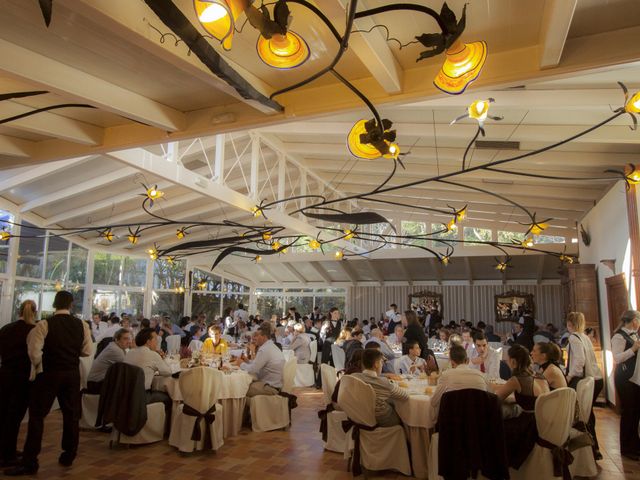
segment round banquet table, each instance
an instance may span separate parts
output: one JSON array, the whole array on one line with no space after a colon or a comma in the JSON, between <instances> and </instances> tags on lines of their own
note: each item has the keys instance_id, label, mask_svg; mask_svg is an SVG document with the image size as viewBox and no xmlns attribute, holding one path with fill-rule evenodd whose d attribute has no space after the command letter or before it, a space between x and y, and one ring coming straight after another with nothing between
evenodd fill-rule
<instances>
[{"instance_id":1,"label":"round banquet table","mask_svg":"<svg viewBox=\"0 0 640 480\"><path fill-rule=\"evenodd\" d=\"M428 386L434 392L436 387L428 385L428 380L416 379L410 379L399 383L407 383L410 396L409 400L395 400L395 408L405 427L411 451L411 459L413 471L416 478L428 478L428 461L430 441L429 430L435 426L437 420L433 414L430 403L431 395L424 392Z\"/></svg>"},{"instance_id":2,"label":"round banquet table","mask_svg":"<svg viewBox=\"0 0 640 480\"><path fill-rule=\"evenodd\" d=\"M218 401L223 407L223 418L224 438L237 435L241 429L246 401L246 394L253 379L248 373L238 370L231 373L223 375L223 379L219 396ZM180 390L178 378L171 377L155 376L151 385L153 390L165 391L175 403L183 401L183 397Z\"/></svg>"}]
</instances>

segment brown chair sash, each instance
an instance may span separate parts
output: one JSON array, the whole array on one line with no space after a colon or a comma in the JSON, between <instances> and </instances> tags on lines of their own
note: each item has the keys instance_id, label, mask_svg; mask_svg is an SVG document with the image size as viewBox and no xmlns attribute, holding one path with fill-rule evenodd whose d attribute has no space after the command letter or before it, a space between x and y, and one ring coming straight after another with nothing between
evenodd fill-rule
<instances>
[{"instance_id":1,"label":"brown chair sash","mask_svg":"<svg viewBox=\"0 0 640 480\"><path fill-rule=\"evenodd\" d=\"M325 409L317 412L318 416L320 420L320 426L319 430L322 434L323 442L327 443L328 433L328 414L335 410L333 404L328 404Z\"/></svg>"},{"instance_id":2,"label":"brown chair sash","mask_svg":"<svg viewBox=\"0 0 640 480\"><path fill-rule=\"evenodd\" d=\"M207 427L211 426L215 420L215 415L216 403L205 413L201 413L185 403L182 412L186 415L196 417L196 419L191 436L191 440L198 441L202 439L200 424L201 419L205 420ZM210 440L210 428L206 428L205 435L205 440Z\"/></svg>"},{"instance_id":3,"label":"brown chair sash","mask_svg":"<svg viewBox=\"0 0 640 480\"><path fill-rule=\"evenodd\" d=\"M544 448L551 450L553 461L554 476L558 477L562 476L563 480L571 480L572 477L569 470L569 465L571 465L574 459L573 456L566 447L566 444L562 447L555 445L548 441L538 436L537 444Z\"/></svg>"},{"instance_id":4,"label":"brown chair sash","mask_svg":"<svg viewBox=\"0 0 640 480\"><path fill-rule=\"evenodd\" d=\"M346 434L352 427L352 438L354 441L354 450L352 460L352 469L354 477L362 474L362 469L360 455L360 430L372 431L378 428L378 425L370 426L356 423L349 419L342 422L342 428Z\"/></svg>"}]
</instances>

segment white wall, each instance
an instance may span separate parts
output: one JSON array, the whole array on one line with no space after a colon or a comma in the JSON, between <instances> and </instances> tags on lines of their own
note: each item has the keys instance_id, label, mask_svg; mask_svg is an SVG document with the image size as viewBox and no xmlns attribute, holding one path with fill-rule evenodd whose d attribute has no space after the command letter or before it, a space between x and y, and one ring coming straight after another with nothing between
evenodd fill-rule
<instances>
[{"instance_id":1,"label":"white wall","mask_svg":"<svg viewBox=\"0 0 640 480\"><path fill-rule=\"evenodd\" d=\"M396 286L374 287L350 287L347 299L348 304L347 311L351 317L368 318L372 316L378 319L382 313L386 311L391 303L396 303L401 311L406 309L410 293L425 290L443 294L443 316L446 321L464 319L476 323L480 321L495 325L494 295L513 290L534 294L536 322L540 324L551 322L560 327L563 320L563 301L561 284L554 284L506 284L445 285L441 286ZM495 329L496 333L508 333L512 326L510 322L501 322Z\"/></svg>"},{"instance_id":2,"label":"white wall","mask_svg":"<svg viewBox=\"0 0 640 480\"><path fill-rule=\"evenodd\" d=\"M591 237L590 246L585 246L580 237L580 264L595 264L598 280L599 296L600 324L602 332L604 358L608 381L607 398L614 403L615 399L612 373L613 365L610 343L611 334L609 326L609 320L605 278L624 272L628 282L630 278L630 248L626 201L625 182L620 181L612 188L582 220L582 224ZM615 272L599 261L609 259L615 259Z\"/></svg>"}]
</instances>

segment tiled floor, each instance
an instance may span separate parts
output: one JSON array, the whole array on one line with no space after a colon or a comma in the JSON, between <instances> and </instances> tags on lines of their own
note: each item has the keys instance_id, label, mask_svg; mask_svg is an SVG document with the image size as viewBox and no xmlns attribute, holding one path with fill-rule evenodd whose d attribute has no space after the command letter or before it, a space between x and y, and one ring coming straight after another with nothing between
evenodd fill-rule
<instances>
[{"instance_id":1,"label":"tiled floor","mask_svg":"<svg viewBox=\"0 0 640 480\"><path fill-rule=\"evenodd\" d=\"M42 479L62 478L83 480L90 479L111 480L198 479L255 479L264 480L280 478L313 479L349 479L352 475L346 471L346 463L340 454L323 451L321 439L318 430L319 423L316 413L322 405L322 393L312 389L299 389L298 394L298 408L294 410L292 428L287 432L253 433L245 429L239 436L226 440L225 446L215 454L200 453L186 457L180 455L165 442L153 445L133 447L129 449L109 450L108 445L109 435L91 432L82 432L79 456L73 466L68 469L59 466L57 462L61 430L61 417L59 412L52 413L46 421L45 438L38 477ZM611 410L597 409L598 423L598 434L605 459L599 462L601 470L597 478L603 480L640 480L640 462L621 461L618 448L618 418ZM393 473L386 473L383 478L407 478Z\"/></svg>"}]
</instances>

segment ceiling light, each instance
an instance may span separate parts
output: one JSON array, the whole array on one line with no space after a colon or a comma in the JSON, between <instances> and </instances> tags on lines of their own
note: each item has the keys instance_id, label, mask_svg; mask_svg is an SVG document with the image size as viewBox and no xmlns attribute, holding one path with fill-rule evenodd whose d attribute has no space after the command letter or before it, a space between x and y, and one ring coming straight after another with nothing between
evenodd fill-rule
<instances>
[{"instance_id":1,"label":"ceiling light","mask_svg":"<svg viewBox=\"0 0 640 480\"><path fill-rule=\"evenodd\" d=\"M344 252L340 250L335 252L335 256L336 260L343 260L344 256Z\"/></svg>"},{"instance_id":2,"label":"ceiling light","mask_svg":"<svg viewBox=\"0 0 640 480\"><path fill-rule=\"evenodd\" d=\"M439 89L448 94L460 94L464 92L468 85L477 79L485 63L487 55L487 46L486 42L482 41L465 44L460 41L456 41L446 52L446 59L444 64L434 80L434 85Z\"/></svg>"},{"instance_id":3,"label":"ceiling light","mask_svg":"<svg viewBox=\"0 0 640 480\"><path fill-rule=\"evenodd\" d=\"M238 18L249 5L249 0L194 0L194 7L199 21L205 30L215 38L221 42L223 48L226 50L231 50L233 36L236 22Z\"/></svg>"},{"instance_id":4,"label":"ceiling light","mask_svg":"<svg viewBox=\"0 0 640 480\"><path fill-rule=\"evenodd\" d=\"M379 126L374 118L370 120L360 120L354 125L349 133L347 140L347 144L351 154L359 158L368 159L376 159L382 156L386 158L397 158L400 152L398 145L394 143L396 138L396 134L395 130L390 130L392 122L386 119L382 120L382 127Z\"/></svg>"},{"instance_id":5,"label":"ceiling light","mask_svg":"<svg viewBox=\"0 0 640 480\"><path fill-rule=\"evenodd\" d=\"M280 69L288 69L295 68L306 62L310 54L310 50L305 40L301 36L289 30L285 35L275 34L269 39L259 34L256 47L258 55L263 62L272 67Z\"/></svg>"},{"instance_id":6,"label":"ceiling light","mask_svg":"<svg viewBox=\"0 0 640 480\"><path fill-rule=\"evenodd\" d=\"M355 237L355 232L349 229L345 229L344 232L344 239L346 240L350 240Z\"/></svg>"},{"instance_id":7,"label":"ceiling light","mask_svg":"<svg viewBox=\"0 0 640 480\"><path fill-rule=\"evenodd\" d=\"M630 100L626 103L625 107L625 111L629 112L630 113L640 113L640 92L637 92L636 94L632 96Z\"/></svg>"},{"instance_id":8,"label":"ceiling light","mask_svg":"<svg viewBox=\"0 0 640 480\"><path fill-rule=\"evenodd\" d=\"M0 240L6 242L8 242L12 236L10 232L3 229L4 230L0 231Z\"/></svg>"},{"instance_id":9,"label":"ceiling light","mask_svg":"<svg viewBox=\"0 0 640 480\"><path fill-rule=\"evenodd\" d=\"M316 239L312 239L308 242L308 246L313 250L316 250L320 248L321 247L321 243L317 240Z\"/></svg>"},{"instance_id":10,"label":"ceiling light","mask_svg":"<svg viewBox=\"0 0 640 480\"><path fill-rule=\"evenodd\" d=\"M265 241L267 241L271 239L272 237L272 232L264 232L262 235L262 239Z\"/></svg>"}]
</instances>

